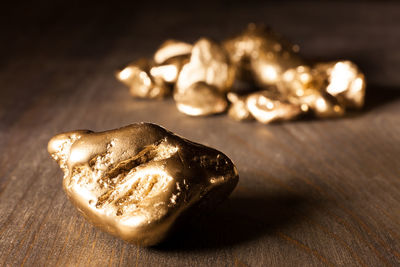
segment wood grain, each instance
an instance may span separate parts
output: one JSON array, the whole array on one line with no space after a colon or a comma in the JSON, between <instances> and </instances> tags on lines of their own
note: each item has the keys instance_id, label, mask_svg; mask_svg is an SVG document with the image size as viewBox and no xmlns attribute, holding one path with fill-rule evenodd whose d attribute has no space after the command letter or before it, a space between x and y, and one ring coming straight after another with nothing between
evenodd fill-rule
<instances>
[{"instance_id":1,"label":"wood grain","mask_svg":"<svg viewBox=\"0 0 400 267\"><path fill-rule=\"evenodd\" d=\"M253 1L249 3L201 2L190 7L156 2L139 6L120 3L114 5L46 1L23 6L8 6L1 17L0 108L0 264L7 266L23 265L28 266L400 266L400 65L399 35L400 19L400 4L393 2L286 2L276 4ZM113 78L114 70L130 60L150 55L165 38L193 41L202 36L210 36L220 40L243 28L249 20L269 24L301 45L304 55L310 58L348 58L356 61L366 73L369 82L366 109L337 120L320 120L306 119L267 126L256 123L237 123L223 115L204 118L191 118L177 112L172 100L160 101L142 101L132 99L125 88ZM56 163L51 160L46 150L47 141L57 133L76 129L107 130L140 121L154 122L190 139L217 148L232 158L240 172L240 183L230 199L210 213L183 229L162 245L152 248L141 248L124 242L94 228L81 217L67 199L62 189L62 174Z\"/></svg>"}]
</instances>

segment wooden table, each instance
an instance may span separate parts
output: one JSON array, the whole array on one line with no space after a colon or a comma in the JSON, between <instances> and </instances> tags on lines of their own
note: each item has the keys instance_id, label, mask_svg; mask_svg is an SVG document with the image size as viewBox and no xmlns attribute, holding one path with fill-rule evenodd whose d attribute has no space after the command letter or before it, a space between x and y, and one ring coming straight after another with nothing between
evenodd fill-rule
<instances>
[{"instance_id":1,"label":"wooden table","mask_svg":"<svg viewBox=\"0 0 400 267\"><path fill-rule=\"evenodd\" d=\"M168 3L148 3L141 6L118 4L111 6L48 1L22 6L10 6L2 10L1 22L0 95L0 264L35 266L250 266L400 266L400 8L397 2L302 2L286 2L275 4L252 1L246 5L238 3L196 3L189 7ZM308 58L348 58L357 62L365 72L369 83L365 110L337 120L302 120L265 126L255 122L238 123L223 115L204 118L191 118L177 112L172 100L160 101L133 100L126 89L113 78L113 71L121 65L142 56L149 56L164 39L171 37L191 42L202 36L209 36L220 40L240 30L250 21L267 23L301 45L303 53ZM62 172L46 151L47 142L56 133L77 129L106 130L141 121L154 122L190 139L219 149L232 158L240 171L240 182L229 200L197 222L184 229L164 244L155 248L140 248L117 239L94 228L82 218L68 200L62 189Z\"/></svg>"}]
</instances>

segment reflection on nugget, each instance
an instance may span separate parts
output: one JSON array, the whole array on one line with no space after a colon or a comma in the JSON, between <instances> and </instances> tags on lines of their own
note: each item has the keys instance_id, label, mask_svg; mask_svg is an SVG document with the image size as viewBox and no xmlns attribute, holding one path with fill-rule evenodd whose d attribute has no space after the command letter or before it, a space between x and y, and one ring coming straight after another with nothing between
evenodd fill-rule
<instances>
[{"instance_id":1,"label":"reflection on nugget","mask_svg":"<svg viewBox=\"0 0 400 267\"><path fill-rule=\"evenodd\" d=\"M208 208L222 201L232 192L238 181L238 173L232 161L224 154L214 149L189 141L174 134L157 125L146 123L139 123L118 129L97 133L89 131L74 131L57 135L51 139L48 145L48 152L59 164L64 173L63 186L70 200L87 219L96 226L127 241L146 246L156 244L165 238L175 223L182 215Z\"/></svg>"}]
</instances>

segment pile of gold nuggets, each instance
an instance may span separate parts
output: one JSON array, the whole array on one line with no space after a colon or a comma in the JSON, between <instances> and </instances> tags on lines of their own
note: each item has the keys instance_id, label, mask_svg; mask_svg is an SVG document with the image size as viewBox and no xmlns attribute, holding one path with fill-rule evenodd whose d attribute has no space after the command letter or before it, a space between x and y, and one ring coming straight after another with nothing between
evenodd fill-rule
<instances>
[{"instance_id":1,"label":"pile of gold nuggets","mask_svg":"<svg viewBox=\"0 0 400 267\"><path fill-rule=\"evenodd\" d=\"M153 59L140 59L117 72L116 77L129 87L131 95L140 98L158 99L172 95L180 112L192 116L204 116L228 111L229 116L238 121L255 119L265 124L275 121L291 120L305 113L310 112L319 118L331 118L343 116L346 109L357 109L363 107L365 92L365 79L363 74L355 64L348 60L343 61L308 63L299 54L299 46L292 44L266 27L250 24L244 32L234 37L219 43L203 37L193 44L172 40L165 41L155 53Z\"/></svg>"}]
</instances>

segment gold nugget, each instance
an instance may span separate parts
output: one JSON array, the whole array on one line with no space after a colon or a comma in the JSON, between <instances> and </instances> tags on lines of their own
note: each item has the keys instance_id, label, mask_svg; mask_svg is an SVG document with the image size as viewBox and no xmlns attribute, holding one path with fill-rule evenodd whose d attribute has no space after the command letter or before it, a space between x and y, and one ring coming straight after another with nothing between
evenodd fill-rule
<instances>
[{"instance_id":1,"label":"gold nugget","mask_svg":"<svg viewBox=\"0 0 400 267\"><path fill-rule=\"evenodd\" d=\"M228 101L229 100L231 104L231 105L228 111L228 115L232 118L238 121L249 120L254 119L254 118L248 110L246 102L247 98L246 96L240 96L235 93L231 92L227 94Z\"/></svg>"},{"instance_id":2,"label":"gold nugget","mask_svg":"<svg viewBox=\"0 0 400 267\"><path fill-rule=\"evenodd\" d=\"M176 89L179 94L196 82L204 82L215 87L222 92L228 91L232 86L234 79L235 71L234 67L230 64L228 56L224 50L216 43L206 38L202 38L194 44L189 62L183 66L176 84Z\"/></svg>"},{"instance_id":3,"label":"gold nugget","mask_svg":"<svg viewBox=\"0 0 400 267\"><path fill-rule=\"evenodd\" d=\"M235 64L242 76L246 77L250 75L262 86L275 85L279 80L282 73L288 69L300 65L303 61L298 54L299 46L292 44L268 28L261 25L249 24L248 28L241 34L224 42L224 46L230 56L231 61Z\"/></svg>"},{"instance_id":4,"label":"gold nugget","mask_svg":"<svg viewBox=\"0 0 400 267\"><path fill-rule=\"evenodd\" d=\"M277 84L277 88L282 95L295 96L299 97L303 95L306 90L318 90L316 91L323 90L324 83L321 78L316 79L316 75L314 70L310 67L305 65L302 65L295 68L289 69L283 73L282 77Z\"/></svg>"},{"instance_id":5,"label":"gold nugget","mask_svg":"<svg viewBox=\"0 0 400 267\"><path fill-rule=\"evenodd\" d=\"M315 115L316 117L323 118L334 118L339 117L344 115L345 111L345 108L335 97L325 92L311 89L304 91L302 96L295 98L290 97L291 102L300 105L301 109L305 111L311 110Z\"/></svg>"},{"instance_id":6,"label":"gold nugget","mask_svg":"<svg viewBox=\"0 0 400 267\"><path fill-rule=\"evenodd\" d=\"M216 87L210 85L203 82L196 82L186 89L181 92L177 91L174 94L174 99L176 103L178 110L183 113L188 115L195 116L202 116L220 113L225 111L228 105L227 98L226 100L225 94L221 93Z\"/></svg>"},{"instance_id":7,"label":"gold nugget","mask_svg":"<svg viewBox=\"0 0 400 267\"><path fill-rule=\"evenodd\" d=\"M276 92L264 90L252 93L246 96L239 97L232 94L230 94L229 99L234 103L228 114L236 120L241 120L254 118L260 122L266 124L276 121L290 120L298 116L302 111L299 105L291 102Z\"/></svg>"},{"instance_id":8,"label":"gold nugget","mask_svg":"<svg viewBox=\"0 0 400 267\"><path fill-rule=\"evenodd\" d=\"M287 70L282 76L281 80L278 84L278 88L281 94L286 96L293 103L300 105L303 112L312 111L317 117L324 118L333 118L341 116L344 114L345 108L338 100L327 92L326 93L327 82L328 84L326 73L322 73L308 66L303 66L303 65L296 68Z\"/></svg>"},{"instance_id":9,"label":"gold nugget","mask_svg":"<svg viewBox=\"0 0 400 267\"><path fill-rule=\"evenodd\" d=\"M280 95L274 92L268 91L262 91L253 93L248 96L246 101L247 107L250 113L260 122L266 124L275 121L281 121L288 120L292 119L296 117L301 113L301 109L299 105L294 104L290 102Z\"/></svg>"},{"instance_id":10,"label":"gold nugget","mask_svg":"<svg viewBox=\"0 0 400 267\"><path fill-rule=\"evenodd\" d=\"M312 67L303 65L286 71L282 76L282 78L278 84L278 89L282 95L287 95L291 101L302 106L303 110L311 109L317 117L326 118L343 116L345 112L345 108L360 108L363 106L365 93L365 83L364 76L359 70L355 64L349 61L336 61L338 62L320 63L316 64Z\"/></svg>"},{"instance_id":11,"label":"gold nugget","mask_svg":"<svg viewBox=\"0 0 400 267\"><path fill-rule=\"evenodd\" d=\"M190 56L193 45L183 42L175 40L167 40L161 45L155 53L154 56L154 60L156 64L162 64L166 62L168 60L175 57L186 56Z\"/></svg>"},{"instance_id":12,"label":"gold nugget","mask_svg":"<svg viewBox=\"0 0 400 267\"><path fill-rule=\"evenodd\" d=\"M138 123L123 128L97 133L89 131L77 131L60 134L52 138L48 145L48 152L59 164L64 173L63 186L69 198L76 207L91 223L107 232L130 242L146 246L157 244L165 238L177 220L186 214L212 206L226 198L235 187L238 181L238 173L232 161L222 153L216 150L184 139L156 125L147 123Z\"/></svg>"},{"instance_id":13,"label":"gold nugget","mask_svg":"<svg viewBox=\"0 0 400 267\"><path fill-rule=\"evenodd\" d=\"M129 65L120 71L116 72L116 78L122 82L130 88L130 92L132 96L140 98L162 98L170 94L170 90L167 86L164 81L161 77L154 77L150 75L151 62L146 59L141 59Z\"/></svg>"},{"instance_id":14,"label":"gold nugget","mask_svg":"<svg viewBox=\"0 0 400 267\"><path fill-rule=\"evenodd\" d=\"M365 79L364 75L353 62L349 61L335 61L337 62L320 63L315 65L316 75L320 75L327 80L326 92L335 97L344 105L351 108L360 108L364 105L365 89Z\"/></svg>"},{"instance_id":15,"label":"gold nugget","mask_svg":"<svg viewBox=\"0 0 400 267\"><path fill-rule=\"evenodd\" d=\"M167 60L162 64L153 66L150 70L150 75L154 78L152 79L160 80L160 79L166 83L170 84L174 84L176 82L182 67L188 60L188 58L183 56L176 56L178 57L174 57Z\"/></svg>"}]
</instances>

